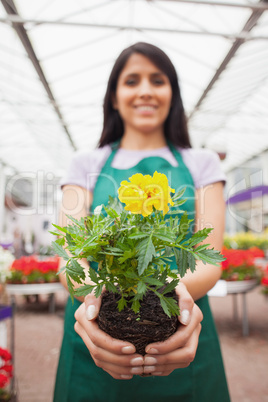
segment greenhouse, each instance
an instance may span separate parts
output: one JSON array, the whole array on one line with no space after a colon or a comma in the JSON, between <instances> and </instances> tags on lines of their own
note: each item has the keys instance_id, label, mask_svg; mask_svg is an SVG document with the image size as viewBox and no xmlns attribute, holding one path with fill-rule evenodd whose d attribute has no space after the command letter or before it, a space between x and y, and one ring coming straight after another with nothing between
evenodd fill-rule
<instances>
[{"instance_id":1,"label":"greenhouse","mask_svg":"<svg viewBox=\"0 0 268 402\"><path fill-rule=\"evenodd\" d=\"M0 401L39 402L126 401L175 401L216 402L265 401L268 393L266 374L268 347L267 333L268 261L268 0L0 0ZM130 310L127 325L133 332L135 322L145 330L146 322L155 332L167 324L156 324L157 308L143 319L142 306L149 290L159 299L158 303L165 316L176 315L176 331L153 353L147 346L159 341L154 335L141 350L135 343L140 334L125 339L112 311L107 331L102 328L103 313L98 314L105 292L111 292L121 312ZM168 290L174 291L181 302L170 301ZM202 386L204 371L210 379L208 386ZM192 301L193 309L184 305L184 298ZM202 358L205 349L209 357L205 365ZM111 327L116 327L119 336L112 336ZM177 385L183 380L186 386L179 390Z\"/></svg>"}]
</instances>

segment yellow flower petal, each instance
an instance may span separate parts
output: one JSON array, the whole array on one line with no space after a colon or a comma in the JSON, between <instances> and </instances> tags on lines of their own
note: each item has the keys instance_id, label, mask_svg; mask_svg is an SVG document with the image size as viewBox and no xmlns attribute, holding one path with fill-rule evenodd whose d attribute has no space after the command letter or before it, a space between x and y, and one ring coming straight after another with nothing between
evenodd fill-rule
<instances>
[{"instance_id":1,"label":"yellow flower petal","mask_svg":"<svg viewBox=\"0 0 268 402\"><path fill-rule=\"evenodd\" d=\"M168 204L173 205L170 195L171 192L175 192L175 190L169 187L167 177L163 174L156 171L153 176L137 173L129 178L129 182L125 180L121 182L121 186L118 191L118 196L120 201L126 204L125 209L135 214L142 214L144 217L149 215L153 212L153 208L163 211L163 215L167 213L169 209Z\"/></svg>"}]
</instances>

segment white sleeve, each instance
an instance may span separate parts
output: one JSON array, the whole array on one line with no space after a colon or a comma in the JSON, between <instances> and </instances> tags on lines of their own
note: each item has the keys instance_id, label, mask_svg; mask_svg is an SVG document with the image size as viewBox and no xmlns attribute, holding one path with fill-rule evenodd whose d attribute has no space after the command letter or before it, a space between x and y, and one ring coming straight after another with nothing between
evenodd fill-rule
<instances>
[{"instance_id":1,"label":"white sleeve","mask_svg":"<svg viewBox=\"0 0 268 402\"><path fill-rule=\"evenodd\" d=\"M190 171L192 175L196 188L200 188L202 187L219 181L226 182L226 177L222 169L219 157L217 153L211 150L207 149L197 149L192 148L188 149L180 149L184 162Z\"/></svg>"},{"instance_id":2,"label":"white sleeve","mask_svg":"<svg viewBox=\"0 0 268 402\"><path fill-rule=\"evenodd\" d=\"M68 184L73 185L77 185L86 189L92 192L94 188L97 178L101 170L111 151L110 146L106 146L92 151L79 151L74 154L64 176L60 182L61 187Z\"/></svg>"}]
</instances>

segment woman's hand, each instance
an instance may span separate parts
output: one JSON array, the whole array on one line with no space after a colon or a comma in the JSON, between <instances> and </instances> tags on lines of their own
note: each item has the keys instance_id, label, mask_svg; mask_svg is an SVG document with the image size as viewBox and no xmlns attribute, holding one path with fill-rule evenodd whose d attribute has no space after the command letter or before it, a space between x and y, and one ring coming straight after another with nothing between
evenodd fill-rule
<instances>
[{"instance_id":1,"label":"woman's hand","mask_svg":"<svg viewBox=\"0 0 268 402\"><path fill-rule=\"evenodd\" d=\"M194 359L197 349L199 336L201 329L201 322L203 318L203 314L199 308L194 302L187 290L184 284L181 281L175 290L179 298L179 305L181 313L178 318L181 324L175 334L174 334L165 341L149 344L146 348L146 354L144 357L144 373L159 376L168 376L174 369L187 367Z\"/></svg>"},{"instance_id":2,"label":"woman's hand","mask_svg":"<svg viewBox=\"0 0 268 402\"><path fill-rule=\"evenodd\" d=\"M75 326L75 331L80 335L88 349L96 365L104 370L116 379L131 379L134 374L142 374L143 372L144 357L135 353L135 347L130 343L113 338L101 330L95 320L98 314L101 302L101 298L97 298L92 295L87 295L85 300L76 311L75 316L76 321Z\"/></svg>"},{"instance_id":3,"label":"woman's hand","mask_svg":"<svg viewBox=\"0 0 268 402\"><path fill-rule=\"evenodd\" d=\"M165 376L171 373L174 369L179 368L187 367L194 358L196 352L201 325L200 323L203 317L201 312L182 283L180 283L176 289L179 299L179 305L181 312L179 319L183 325L179 326L178 331L166 341L151 344L146 347L146 355L142 356L135 353L135 347L130 343L115 339L99 329L97 322L95 320L98 314L101 302L101 298L96 298L92 295L86 296L85 301L77 310L75 314L76 321L75 328L76 332L80 335L88 349L96 365L106 371L115 379L131 379L134 375L149 374L161 376Z\"/></svg>"}]
</instances>

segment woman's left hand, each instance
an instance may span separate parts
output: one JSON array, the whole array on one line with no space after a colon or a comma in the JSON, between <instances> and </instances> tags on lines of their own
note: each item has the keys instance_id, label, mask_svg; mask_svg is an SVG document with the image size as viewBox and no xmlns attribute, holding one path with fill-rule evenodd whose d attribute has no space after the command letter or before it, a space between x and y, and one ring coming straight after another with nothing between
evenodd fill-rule
<instances>
[{"instance_id":1,"label":"woman's left hand","mask_svg":"<svg viewBox=\"0 0 268 402\"><path fill-rule=\"evenodd\" d=\"M160 342L149 344L146 348L146 354L144 358L144 374L159 376L167 376L174 370L178 368L183 368L189 366L194 359L197 349L199 336L201 329L201 322L203 318L203 314L199 308L194 302L187 290L184 284L180 282L176 289L176 291L179 297L179 305L181 313L179 320L181 324L175 334L174 334L164 342Z\"/></svg>"}]
</instances>

